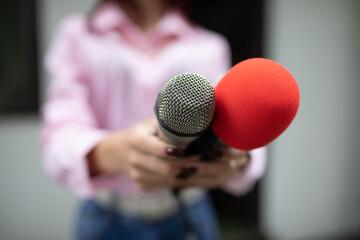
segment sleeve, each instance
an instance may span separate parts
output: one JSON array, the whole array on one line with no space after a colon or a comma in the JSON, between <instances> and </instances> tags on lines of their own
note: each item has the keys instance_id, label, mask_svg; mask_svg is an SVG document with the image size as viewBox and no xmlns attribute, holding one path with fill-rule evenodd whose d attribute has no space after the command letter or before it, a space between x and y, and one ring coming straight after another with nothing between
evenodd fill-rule
<instances>
[{"instance_id":1,"label":"sleeve","mask_svg":"<svg viewBox=\"0 0 360 240\"><path fill-rule=\"evenodd\" d=\"M249 165L246 168L246 169L236 175L222 186L223 189L228 192L235 195L241 195L247 193L262 176L264 172L266 164L266 148L264 147L250 151L251 160ZM216 55L213 59L214 62L211 69L212 73L208 75L213 77L209 80L213 83L214 87L221 79L231 67L231 53L230 46L226 39L222 36L218 35L217 38L217 46L219 47L213 49L218 49Z\"/></svg>"},{"instance_id":2,"label":"sleeve","mask_svg":"<svg viewBox=\"0 0 360 240\"><path fill-rule=\"evenodd\" d=\"M100 188L109 187L116 182L115 177L101 177L98 179L90 179L88 172L86 156L93 147L107 135L107 131L98 128L97 121L89 101L89 94L86 70L77 51L83 21L78 17L72 17L63 22L55 37L54 41L45 59L45 68L49 73L51 81L47 100L44 105L42 110L43 118L42 142L44 166L47 173L54 179L63 184L76 193L79 197L90 197L96 193Z\"/></svg>"},{"instance_id":3,"label":"sleeve","mask_svg":"<svg viewBox=\"0 0 360 240\"><path fill-rule=\"evenodd\" d=\"M224 190L235 195L241 195L245 194L250 191L258 179L259 180L263 175L265 170L266 162L266 147L264 147L249 151L251 160L249 164L246 169L236 175L226 183L223 187Z\"/></svg>"}]
</instances>

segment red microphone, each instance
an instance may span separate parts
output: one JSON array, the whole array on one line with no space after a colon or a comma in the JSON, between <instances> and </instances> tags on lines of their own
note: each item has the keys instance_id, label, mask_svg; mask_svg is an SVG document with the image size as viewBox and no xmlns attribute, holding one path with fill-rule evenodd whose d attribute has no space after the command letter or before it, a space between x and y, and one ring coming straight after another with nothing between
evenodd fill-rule
<instances>
[{"instance_id":1,"label":"red microphone","mask_svg":"<svg viewBox=\"0 0 360 240\"><path fill-rule=\"evenodd\" d=\"M216 109L212 128L215 133L223 142L232 147L244 150L249 150L267 145L285 131L294 119L299 107L300 97L298 86L295 79L287 69L277 62L268 59L260 58L252 58L243 61L237 64L228 71L215 88Z\"/></svg>"}]
</instances>

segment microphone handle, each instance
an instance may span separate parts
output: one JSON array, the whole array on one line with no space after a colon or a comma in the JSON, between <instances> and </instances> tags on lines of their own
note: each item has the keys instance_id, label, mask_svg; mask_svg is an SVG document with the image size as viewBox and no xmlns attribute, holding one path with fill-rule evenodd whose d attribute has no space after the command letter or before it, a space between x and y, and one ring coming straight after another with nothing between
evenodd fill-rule
<instances>
[{"instance_id":1,"label":"microphone handle","mask_svg":"<svg viewBox=\"0 0 360 240\"><path fill-rule=\"evenodd\" d=\"M185 156L198 155L202 155L213 150L215 147L217 145L221 142L210 127L208 131L207 131L202 135L194 141L190 143L186 149L185 154ZM202 161L211 161L211 159L209 159L203 158Z\"/></svg>"},{"instance_id":2,"label":"microphone handle","mask_svg":"<svg viewBox=\"0 0 360 240\"><path fill-rule=\"evenodd\" d=\"M220 141L212 130L211 127L210 129L194 141L189 144L185 151L185 156L189 156L197 154L201 154L202 155L212 150ZM180 196L180 190L182 189L173 189L172 191L176 198L177 198L179 206L179 212L186 236L186 239L194 239L194 232L195 232L191 225L187 216L186 206L181 200L179 194ZM201 160L206 161L211 161L211 159L208 159L204 158Z\"/></svg>"}]
</instances>

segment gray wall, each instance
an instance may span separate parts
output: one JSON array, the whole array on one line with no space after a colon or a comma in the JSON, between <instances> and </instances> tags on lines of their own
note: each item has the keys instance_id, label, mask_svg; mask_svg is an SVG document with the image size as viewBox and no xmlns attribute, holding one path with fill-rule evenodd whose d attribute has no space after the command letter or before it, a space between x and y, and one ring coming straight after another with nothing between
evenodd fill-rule
<instances>
[{"instance_id":1,"label":"gray wall","mask_svg":"<svg viewBox=\"0 0 360 240\"><path fill-rule=\"evenodd\" d=\"M290 70L298 81L301 93L301 104L298 115L288 131L271 145L269 168L262 188L262 228L274 239L310 239L340 235L349 232L360 231L360 176L358 172L360 168L360 133L357 126L360 119L360 109L357 105L360 101L360 95L356 91L360 90L359 71L359 14L359 1L305 0L268 0L266 42L267 56L281 63ZM36 240L49 239L70 239L77 201L68 191L49 180L44 174L41 164L39 133L41 126L41 119L37 116L9 116L0 118L0 239L32 239ZM41 56L48 45L58 20L74 10L88 10L95 0L41 0ZM45 96L46 83L44 79L42 92Z\"/></svg>"},{"instance_id":2,"label":"gray wall","mask_svg":"<svg viewBox=\"0 0 360 240\"><path fill-rule=\"evenodd\" d=\"M41 161L40 144L40 138L41 120L39 116L31 115L19 115L15 116L0 116L0 161L1 165L0 172L0 239L9 240L62 240L71 239L73 228L74 218L76 211L77 199L69 192L49 179L44 173ZM45 50L48 46L59 19L65 15L76 10L84 10L89 9L95 1L84 0L80 1L62 0L40 0L39 6L40 50L40 56L42 57ZM44 98L47 86L45 73L42 71L42 98Z\"/></svg>"},{"instance_id":3,"label":"gray wall","mask_svg":"<svg viewBox=\"0 0 360 240\"><path fill-rule=\"evenodd\" d=\"M74 198L66 191L48 179L44 174L41 163L39 137L40 125L40 121L39 117L33 116L16 116L12 117L2 117L0 121L0 160L1 164L0 173L0 239L9 240L18 240L22 239L33 240L53 239L58 240L70 239L71 230L76 203Z\"/></svg>"},{"instance_id":4,"label":"gray wall","mask_svg":"<svg viewBox=\"0 0 360 240\"><path fill-rule=\"evenodd\" d=\"M276 239L309 239L333 237L350 232L360 232L360 133L358 125L360 121L360 78L360 45L360 1L354 0L325 0L299 1L275 0L269 2L267 10L267 55L282 64L292 72L299 85L301 96L301 103L297 117L287 132L271 145L270 164L264 184L262 203L264 211L263 220L263 228Z\"/></svg>"}]
</instances>

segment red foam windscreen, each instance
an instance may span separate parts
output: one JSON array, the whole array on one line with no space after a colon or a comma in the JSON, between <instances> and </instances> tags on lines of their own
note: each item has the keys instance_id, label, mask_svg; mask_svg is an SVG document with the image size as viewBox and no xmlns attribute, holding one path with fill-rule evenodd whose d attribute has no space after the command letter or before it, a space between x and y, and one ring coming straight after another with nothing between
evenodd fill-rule
<instances>
[{"instance_id":1,"label":"red foam windscreen","mask_svg":"<svg viewBox=\"0 0 360 240\"><path fill-rule=\"evenodd\" d=\"M224 143L235 148L245 150L249 150L267 145L281 134L290 124L295 117L300 104L300 96L298 86L295 79L287 69L280 64L272 60L261 58L252 58L243 61L231 68L221 80L215 88L216 107L214 120L212 128L216 134Z\"/></svg>"}]
</instances>

